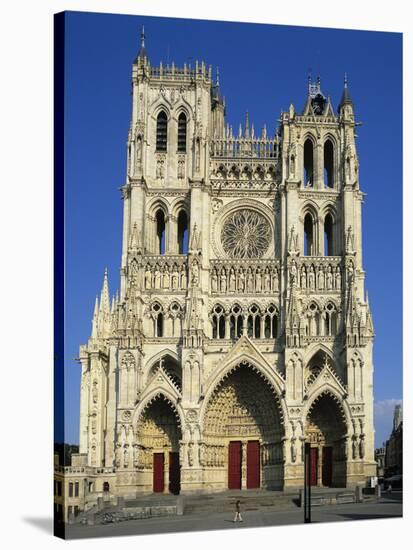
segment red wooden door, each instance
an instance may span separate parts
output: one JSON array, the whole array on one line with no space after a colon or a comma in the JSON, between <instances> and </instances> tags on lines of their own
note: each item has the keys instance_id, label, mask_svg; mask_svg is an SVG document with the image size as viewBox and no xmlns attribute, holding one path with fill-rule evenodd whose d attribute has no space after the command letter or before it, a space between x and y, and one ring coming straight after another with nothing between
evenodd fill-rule
<instances>
[{"instance_id":1,"label":"red wooden door","mask_svg":"<svg viewBox=\"0 0 413 550\"><path fill-rule=\"evenodd\" d=\"M248 441L247 446L247 489L252 489L260 487L260 446L259 441Z\"/></svg>"},{"instance_id":2,"label":"red wooden door","mask_svg":"<svg viewBox=\"0 0 413 550\"><path fill-rule=\"evenodd\" d=\"M240 441L231 441L229 445L228 472L228 489L241 489L241 467L242 449Z\"/></svg>"},{"instance_id":3,"label":"red wooden door","mask_svg":"<svg viewBox=\"0 0 413 550\"><path fill-rule=\"evenodd\" d=\"M179 453L177 452L169 452L169 492L173 494L179 494L180 490L180 474Z\"/></svg>"},{"instance_id":4,"label":"red wooden door","mask_svg":"<svg viewBox=\"0 0 413 550\"><path fill-rule=\"evenodd\" d=\"M316 486L317 484L318 461L318 449L313 447L310 449L311 459L311 468L309 473L310 475L310 485L312 486Z\"/></svg>"},{"instance_id":5,"label":"red wooden door","mask_svg":"<svg viewBox=\"0 0 413 550\"><path fill-rule=\"evenodd\" d=\"M332 486L332 447L330 446L323 447L322 462L322 482L323 486Z\"/></svg>"},{"instance_id":6,"label":"red wooden door","mask_svg":"<svg viewBox=\"0 0 413 550\"><path fill-rule=\"evenodd\" d=\"M164 453L154 453L153 458L153 491L161 493L164 491Z\"/></svg>"}]
</instances>

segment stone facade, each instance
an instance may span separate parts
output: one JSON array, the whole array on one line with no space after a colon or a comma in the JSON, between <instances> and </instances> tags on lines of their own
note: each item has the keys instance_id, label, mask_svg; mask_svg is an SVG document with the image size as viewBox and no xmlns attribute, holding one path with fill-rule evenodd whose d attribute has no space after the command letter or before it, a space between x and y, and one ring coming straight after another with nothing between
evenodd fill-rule
<instances>
[{"instance_id":1,"label":"stone facade","mask_svg":"<svg viewBox=\"0 0 413 550\"><path fill-rule=\"evenodd\" d=\"M197 61L195 67L151 66L142 38L141 50L132 66L132 111L127 150L127 178L122 190L124 220L120 293L110 301L106 271L100 301L96 301L91 338L80 350L81 375L80 450L88 469L99 479L99 470L111 469L111 493L133 497L144 492L216 491L238 486L285 489L303 486L303 443L310 440L318 462L312 478L317 485L353 486L375 475L373 413L372 319L364 287L365 274L362 262L361 210L364 196L360 188L355 132L357 124L347 82L337 112L321 90L321 83L309 81L305 109L299 114L292 105L283 113L275 135L269 135L265 126L259 135L247 118L237 133L225 123L225 107L218 78L212 79L212 69Z\"/></svg>"}]
</instances>

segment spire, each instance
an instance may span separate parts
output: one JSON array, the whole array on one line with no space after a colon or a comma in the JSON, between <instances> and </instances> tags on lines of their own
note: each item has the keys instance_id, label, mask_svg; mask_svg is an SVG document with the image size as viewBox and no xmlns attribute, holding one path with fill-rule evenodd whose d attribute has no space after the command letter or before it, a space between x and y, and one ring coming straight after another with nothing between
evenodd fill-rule
<instances>
[{"instance_id":1,"label":"spire","mask_svg":"<svg viewBox=\"0 0 413 550\"><path fill-rule=\"evenodd\" d=\"M265 139L266 139L267 135L267 130L266 125L265 123L262 129L262 138Z\"/></svg>"},{"instance_id":2,"label":"spire","mask_svg":"<svg viewBox=\"0 0 413 550\"><path fill-rule=\"evenodd\" d=\"M145 46L145 37L144 26L142 26L142 28L140 36L140 49L137 57L135 61L135 62L139 62L137 61L140 60L144 63L148 58Z\"/></svg>"},{"instance_id":3,"label":"spire","mask_svg":"<svg viewBox=\"0 0 413 550\"><path fill-rule=\"evenodd\" d=\"M219 103L223 103L223 99L221 95L220 88L219 68L217 66L216 71L216 76L215 81L212 88L212 96L215 101Z\"/></svg>"},{"instance_id":4,"label":"spire","mask_svg":"<svg viewBox=\"0 0 413 550\"><path fill-rule=\"evenodd\" d=\"M98 296L96 296L96 297L93 316L92 323L92 333L91 337L95 338L97 337L98 327L99 305L98 300Z\"/></svg>"},{"instance_id":5,"label":"spire","mask_svg":"<svg viewBox=\"0 0 413 550\"><path fill-rule=\"evenodd\" d=\"M94 318L98 316L99 308L98 296L96 296L95 304L94 308L94 312L93 316Z\"/></svg>"},{"instance_id":6,"label":"spire","mask_svg":"<svg viewBox=\"0 0 413 550\"><path fill-rule=\"evenodd\" d=\"M340 110L343 105L347 104L352 105L352 101L350 95L348 85L348 80L347 73L345 73L344 76L344 85L342 95L338 109Z\"/></svg>"},{"instance_id":7,"label":"spire","mask_svg":"<svg viewBox=\"0 0 413 550\"><path fill-rule=\"evenodd\" d=\"M132 231L130 241L130 245L129 245L131 249L137 249L139 248L140 240L140 235L137 226L136 222L135 221Z\"/></svg>"},{"instance_id":8,"label":"spire","mask_svg":"<svg viewBox=\"0 0 413 550\"><path fill-rule=\"evenodd\" d=\"M249 116L248 111L246 111L245 124L245 129L244 136L245 138L249 138L250 133L249 130Z\"/></svg>"},{"instance_id":9,"label":"spire","mask_svg":"<svg viewBox=\"0 0 413 550\"><path fill-rule=\"evenodd\" d=\"M369 301L368 293L366 290L366 325L368 330L369 330L371 335L374 335L374 327Z\"/></svg>"},{"instance_id":10,"label":"spire","mask_svg":"<svg viewBox=\"0 0 413 550\"><path fill-rule=\"evenodd\" d=\"M105 268L103 285L102 287L100 303L100 308L102 312L109 313L110 311L110 299L109 295L108 276L108 272L107 268Z\"/></svg>"}]
</instances>

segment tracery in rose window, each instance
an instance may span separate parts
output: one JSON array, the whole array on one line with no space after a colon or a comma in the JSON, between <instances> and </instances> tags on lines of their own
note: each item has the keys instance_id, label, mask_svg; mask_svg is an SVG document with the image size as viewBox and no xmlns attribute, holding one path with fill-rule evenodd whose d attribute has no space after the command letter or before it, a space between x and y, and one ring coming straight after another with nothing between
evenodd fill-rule
<instances>
[{"instance_id":1,"label":"tracery in rose window","mask_svg":"<svg viewBox=\"0 0 413 550\"><path fill-rule=\"evenodd\" d=\"M263 256L267 250L269 246L271 238L271 228L265 217L256 211L249 209L243 209L235 212L228 216L223 225L221 233L221 240L224 250L230 257L237 258L259 258Z\"/></svg>"}]
</instances>

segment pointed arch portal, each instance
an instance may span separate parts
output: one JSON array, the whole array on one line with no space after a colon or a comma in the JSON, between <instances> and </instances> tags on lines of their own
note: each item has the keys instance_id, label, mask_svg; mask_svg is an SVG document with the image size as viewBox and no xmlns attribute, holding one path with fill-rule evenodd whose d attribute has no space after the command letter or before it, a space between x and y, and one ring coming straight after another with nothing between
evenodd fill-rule
<instances>
[{"instance_id":1,"label":"pointed arch portal","mask_svg":"<svg viewBox=\"0 0 413 550\"><path fill-rule=\"evenodd\" d=\"M337 398L328 392L322 392L313 402L310 406L307 414L305 430L306 440L311 444L312 464L310 475L310 481L312 485L332 487L346 487L346 454L347 428L345 414Z\"/></svg>"},{"instance_id":2,"label":"pointed arch portal","mask_svg":"<svg viewBox=\"0 0 413 550\"><path fill-rule=\"evenodd\" d=\"M137 423L136 430L138 445L138 467L144 471L148 480L152 477L152 491L158 493L169 492L178 495L180 487L179 443L182 437L178 413L168 399L159 393L143 410Z\"/></svg>"},{"instance_id":3,"label":"pointed arch portal","mask_svg":"<svg viewBox=\"0 0 413 550\"><path fill-rule=\"evenodd\" d=\"M246 362L242 362L217 385L208 402L205 410L203 435L204 463L217 470L213 478L220 480L223 487L234 489L262 487L276 489L281 489L283 485L283 440L284 430L279 399L267 381ZM219 460L209 460L208 449L218 449L211 454L220 456Z\"/></svg>"}]
</instances>

